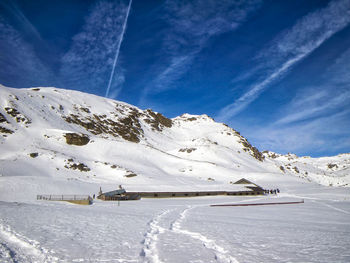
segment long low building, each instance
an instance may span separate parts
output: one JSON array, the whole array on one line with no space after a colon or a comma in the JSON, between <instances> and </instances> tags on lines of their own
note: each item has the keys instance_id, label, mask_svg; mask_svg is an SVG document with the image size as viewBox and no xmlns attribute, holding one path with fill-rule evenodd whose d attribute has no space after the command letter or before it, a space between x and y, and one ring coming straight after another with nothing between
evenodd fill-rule
<instances>
[{"instance_id":1,"label":"long low building","mask_svg":"<svg viewBox=\"0 0 350 263\"><path fill-rule=\"evenodd\" d=\"M128 192L124 189L120 189L108 192L103 193L101 192L98 197L99 199L108 201L123 200L138 200L141 198L163 198L186 197L213 196L222 195L231 195L235 196L244 195L265 195L265 190L261 187L257 185L246 179L243 178L233 184L236 185L241 185L237 189L221 191L213 190L205 191L201 190L195 191L136 191Z\"/></svg>"}]
</instances>

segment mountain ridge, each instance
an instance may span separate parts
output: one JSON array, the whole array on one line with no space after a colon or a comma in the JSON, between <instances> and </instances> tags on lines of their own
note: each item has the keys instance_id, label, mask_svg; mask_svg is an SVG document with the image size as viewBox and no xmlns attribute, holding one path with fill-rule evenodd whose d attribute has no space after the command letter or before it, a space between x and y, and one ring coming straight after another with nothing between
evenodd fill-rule
<instances>
[{"instance_id":1,"label":"mountain ridge","mask_svg":"<svg viewBox=\"0 0 350 263\"><path fill-rule=\"evenodd\" d=\"M0 173L3 187L12 187L15 192L21 186L27 189L28 181L37 180L28 191L32 194L40 192L38 188L45 186L51 193L57 193L65 187L72 192L95 191L98 184L110 188L120 183L131 189L159 189L167 190L182 189L215 189L230 188L233 182L245 177L258 183L269 185L276 185L282 176L288 180L311 181L325 185L340 186L349 186L349 177L350 157L346 153L341 160L328 161L337 165L325 170L315 168L310 158L306 166L296 158L289 160L281 155L266 152L262 153L237 131L222 123L218 123L206 115L195 115L185 114L171 119L149 109L143 110L129 104L81 92L54 88L46 88L14 89L1 86L0 115ZM298 174L294 167L299 170Z\"/></svg>"}]
</instances>

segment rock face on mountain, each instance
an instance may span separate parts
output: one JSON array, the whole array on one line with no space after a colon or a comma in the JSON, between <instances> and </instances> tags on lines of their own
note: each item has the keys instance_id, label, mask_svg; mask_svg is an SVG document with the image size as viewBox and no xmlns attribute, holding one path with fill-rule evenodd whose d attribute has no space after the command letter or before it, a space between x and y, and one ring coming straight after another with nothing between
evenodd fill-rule
<instances>
[{"instance_id":1,"label":"rock face on mountain","mask_svg":"<svg viewBox=\"0 0 350 263\"><path fill-rule=\"evenodd\" d=\"M313 180L323 184L337 186L347 186L349 179L347 175L350 164L348 155L327 160L300 158L293 156L283 156L269 152L262 153L238 132L224 124L216 122L207 115L195 115L185 114L171 119L149 109L143 110L125 103L75 91L49 88L15 89L0 86L0 180L4 181L3 188L10 182L7 177L14 181L26 182L32 176L43 185L50 185L52 192L56 185L77 185L85 184L92 185L125 185L132 189L138 189L147 185L149 189L162 190L204 188L212 187L217 188L228 187L230 183L245 177L258 181L263 178L262 174L295 175L307 180ZM321 173L328 181L313 175Z\"/></svg>"}]
</instances>

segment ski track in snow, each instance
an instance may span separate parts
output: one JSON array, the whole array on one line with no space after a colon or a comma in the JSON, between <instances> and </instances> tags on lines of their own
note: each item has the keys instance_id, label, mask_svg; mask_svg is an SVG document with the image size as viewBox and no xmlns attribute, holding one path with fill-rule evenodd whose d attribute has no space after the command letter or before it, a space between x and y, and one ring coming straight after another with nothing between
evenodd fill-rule
<instances>
[{"instance_id":1,"label":"ski track in snow","mask_svg":"<svg viewBox=\"0 0 350 263\"><path fill-rule=\"evenodd\" d=\"M11 262L15 263L20 262L57 262L58 258L49 255L49 251L41 246L38 241L32 240L13 231L10 226L6 226L0 222L0 256L3 261L0 262Z\"/></svg>"},{"instance_id":2,"label":"ski track in snow","mask_svg":"<svg viewBox=\"0 0 350 263\"><path fill-rule=\"evenodd\" d=\"M188 231L181 228L181 224L186 217L188 211L199 206L190 206L181 212L179 217L172 224L170 230L174 231L176 233L183 234L188 236L201 242L202 242L203 246L214 251L216 262L229 263L240 263L235 258L228 254L228 251L226 250L222 247L217 244L216 244L215 240L212 240L201 234L197 232Z\"/></svg>"},{"instance_id":3,"label":"ski track in snow","mask_svg":"<svg viewBox=\"0 0 350 263\"><path fill-rule=\"evenodd\" d=\"M163 217L176 209L168 210L162 212L152 219L149 223L149 229L145 235L145 238L143 242L144 246L140 255L142 257L141 261L146 263L160 263L162 262L159 257L157 246L159 239L159 235L167 231L170 231L177 234L185 235L193 239L198 240L202 243L204 247L213 251L215 256L215 261L222 263L239 263L235 258L228 254L227 250L217 244L216 244L215 240L210 239L203 235L199 233L186 230L182 229L181 225L183 221L186 217L189 210L202 206L208 206L206 205L199 205L197 206L190 206L185 209L181 212L176 220L172 223L168 229L161 226L160 225Z\"/></svg>"},{"instance_id":4,"label":"ski track in snow","mask_svg":"<svg viewBox=\"0 0 350 263\"><path fill-rule=\"evenodd\" d=\"M332 209L337 211L340 212L350 215L350 212L339 208L333 206L322 202L314 201L314 200L311 202L317 203Z\"/></svg>"},{"instance_id":5,"label":"ski track in snow","mask_svg":"<svg viewBox=\"0 0 350 263\"><path fill-rule=\"evenodd\" d=\"M161 218L173 210L166 210L159 214L149 222L149 229L147 233L145 234L145 238L143 242L144 246L144 247L140 255L141 256L143 261L141 262L154 263L159 263L161 262L159 258L158 250L157 249L158 235L165 232L166 229L162 227L159 225Z\"/></svg>"},{"instance_id":6,"label":"ski track in snow","mask_svg":"<svg viewBox=\"0 0 350 263\"><path fill-rule=\"evenodd\" d=\"M230 255L228 251L216 243L216 241L209 238L200 233L187 230L183 229L181 226L182 223L187 216L188 211L198 207L207 206L211 204L204 204L202 205L189 206L182 211L177 218L171 223L169 228L165 228L160 225L162 218L171 212L175 211L176 209L167 210L162 212L156 216L148 223L149 229L145 235L144 234L145 238L143 242L144 246L140 254L141 258L141 262L150 263L160 263L162 262L159 257L159 253L157 248L157 244L159 240L159 235L167 231L177 234L185 235L193 239L200 241L204 247L214 252L215 258L216 261L222 263L240 263L237 259ZM255 201L265 199L263 196L262 198L248 199L250 201ZM239 203L247 201L246 199L236 202Z\"/></svg>"}]
</instances>

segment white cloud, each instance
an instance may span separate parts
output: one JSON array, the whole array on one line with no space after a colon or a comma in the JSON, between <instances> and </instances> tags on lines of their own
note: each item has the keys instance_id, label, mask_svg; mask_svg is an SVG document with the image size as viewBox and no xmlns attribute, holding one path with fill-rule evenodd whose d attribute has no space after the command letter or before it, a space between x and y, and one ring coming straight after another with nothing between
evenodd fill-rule
<instances>
[{"instance_id":1,"label":"white cloud","mask_svg":"<svg viewBox=\"0 0 350 263\"><path fill-rule=\"evenodd\" d=\"M124 3L117 1L100 1L95 5L87 18L81 32L73 37L72 44L69 50L62 58L62 66L60 72L61 79L65 80L65 85L87 91L99 89L104 91L108 85L111 70L113 66L116 50L121 37L127 7ZM119 74L113 74L113 78L111 81L111 93L115 93L114 89L119 90L125 76L120 76L123 71L119 65L114 70Z\"/></svg>"},{"instance_id":2,"label":"white cloud","mask_svg":"<svg viewBox=\"0 0 350 263\"><path fill-rule=\"evenodd\" d=\"M333 153L350 151L350 142L349 138L350 130L350 76L348 70L350 66L350 49L348 49L328 68L320 79L322 84L315 86L305 87L297 93L293 99L287 104L279 109L279 115L276 120L270 124L266 124L262 127L251 127L246 129L248 137L254 140L261 149L269 149L274 151L283 153L288 152L305 153L306 148L308 152L322 155L326 152L331 152Z\"/></svg>"},{"instance_id":3,"label":"white cloud","mask_svg":"<svg viewBox=\"0 0 350 263\"><path fill-rule=\"evenodd\" d=\"M144 100L149 93L158 93L162 91L174 88L173 82L179 79L183 74L187 72L196 56L203 48L212 37L238 28L245 20L249 14L260 6L262 0L230 1L219 1L213 0L205 1L201 0L189 1L175 1L169 0L165 2L165 13L163 17L169 26L169 28L164 37L163 46L163 51L168 58L168 64L163 67L158 69L158 74L156 78L147 85L143 92L142 100Z\"/></svg>"},{"instance_id":4,"label":"white cloud","mask_svg":"<svg viewBox=\"0 0 350 263\"><path fill-rule=\"evenodd\" d=\"M36 85L41 85L50 81L52 82L55 78L52 73L42 62L36 55L32 46L27 43L22 37L23 36L0 16L0 47L1 51L0 56L0 77L4 83L1 84L10 85L16 87L26 87Z\"/></svg>"},{"instance_id":5,"label":"white cloud","mask_svg":"<svg viewBox=\"0 0 350 263\"><path fill-rule=\"evenodd\" d=\"M350 48L339 57L335 63L329 66L329 67L321 78L322 82L319 86L314 87L306 87L294 97L292 101L280 110L282 117L275 123L287 125L291 123L305 120L311 118L315 118L333 114L341 109L349 107L350 97L350 75L348 70L350 66Z\"/></svg>"},{"instance_id":6,"label":"white cloud","mask_svg":"<svg viewBox=\"0 0 350 263\"><path fill-rule=\"evenodd\" d=\"M257 73L261 71L265 71L265 77L251 86L248 91L234 102L224 107L219 113L217 119L226 120L231 118L246 108L251 103L258 98L263 91L274 81L282 77L299 62L306 57L333 35L347 26L350 21L350 1L346 0L332 1L327 7L311 13L299 20L292 28L285 31L280 34L269 44L267 48L263 50L257 58L258 66L253 70Z\"/></svg>"},{"instance_id":7,"label":"white cloud","mask_svg":"<svg viewBox=\"0 0 350 263\"><path fill-rule=\"evenodd\" d=\"M271 150L280 153L284 153L291 152L300 155L305 155L306 152L314 156L324 155L324 153L328 153L335 154L341 152L350 152L350 146L349 134L350 130L350 110L344 110L328 116L322 117L303 123L296 123L286 126L275 123L264 127L249 127L247 137L261 150Z\"/></svg>"},{"instance_id":8,"label":"white cloud","mask_svg":"<svg viewBox=\"0 0 350 263\"><path fill-rule=\"evenodd\" d=\"M19 26L23 28L23 32L26 34L31 34L29 35L33 36L42 43L43 43L42 39L38 31L37 30L18 7L16 3L16 1L7 0L3 0L0 2L0 6L4 7L15 19L19 25Z\"/></svg>"},{"instance_id":9,"label":"white cloud","mask_svg":"<svg viewBox=\"0 0 350 263\"><path fill-rule=\"evenodd\" d=\"M350 100L350 90L343 92L339 94L328 94L322 97L315 97L309 98L305 104L298 103L289 105L290 109L295 109L288 114L277 121L276 124L289 124L294 122L306 120L310 118L313 118L324 115L327 115L338 109L349 104Z\"/></svg>"}]
</instances>

